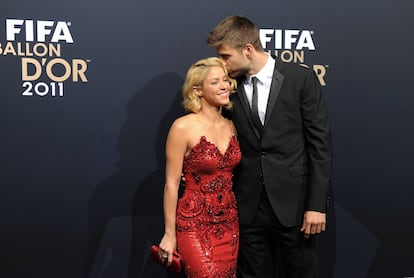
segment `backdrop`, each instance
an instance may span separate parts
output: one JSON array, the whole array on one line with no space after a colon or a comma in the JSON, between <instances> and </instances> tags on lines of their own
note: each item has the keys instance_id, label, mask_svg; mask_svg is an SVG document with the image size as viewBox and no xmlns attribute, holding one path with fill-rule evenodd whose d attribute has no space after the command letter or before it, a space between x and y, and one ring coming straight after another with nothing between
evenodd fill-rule
<instances>
[{"instance_id":1,"label":"backdrop","mask_svg":"<svg viewBox=\"0 0 414 278\"><path fill-rule=\"evenodd\" d=\"M332 199L329 205L328 231L319 237L321 278L393 277L414 277L413 255L414 211L413 143L414 137L412 126L414 100L412 76L414 40L413 0L329 1L325 0L271 1L187 1L78 0L66 1L38 0L2 0L0 7L0 257L0 277L84 278L167 277L167 273L148 259L148 249L151 243L159 241L163 232L162 193L164 182L164 147L166 134L173 120L183 114L180 89L188 66L200 58L217 55L205 43L208 32L224 17L235 14L249 17L261 30L261 39L267 50L285 60L304 64L315 69L328 102L333 131L334 163Z\"/></svg>"}]
</instances>

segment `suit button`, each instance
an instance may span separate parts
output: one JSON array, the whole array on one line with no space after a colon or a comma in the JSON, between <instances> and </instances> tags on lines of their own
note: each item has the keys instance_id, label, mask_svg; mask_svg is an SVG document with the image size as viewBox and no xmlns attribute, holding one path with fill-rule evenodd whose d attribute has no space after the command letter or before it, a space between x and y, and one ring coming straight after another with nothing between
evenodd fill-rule
<instances>
[{"instance_id":1,"label":"suit button","mask_svg":"<svg viewBox=\"0 0 414 278\"><path fill-rule=\"evenodd\" d=\"M261 173L259 176L260 181L261 180L263 180L263 175Z\"/></svg>"},{"instance_id":2,"label":"suit button","mask_svg":"<svg viewBox=\"0 0 414 278\"><path fill-rule=\"evenodd\" d=\"M261 152L261 156L264 157L266 156L266 152Z\"/></svg>"}]
</instances>

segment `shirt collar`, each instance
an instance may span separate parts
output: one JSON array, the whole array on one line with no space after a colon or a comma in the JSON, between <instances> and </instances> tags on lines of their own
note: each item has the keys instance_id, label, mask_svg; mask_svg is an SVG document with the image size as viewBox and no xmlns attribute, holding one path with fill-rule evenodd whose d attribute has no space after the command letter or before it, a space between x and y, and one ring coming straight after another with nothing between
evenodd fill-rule
<instances>
[{"instance_id":1,"label":"shirt collar","mask_svg":"<svg viewBox=\"0 0 414 278\"><path fill-rule=\"evenodd\" d=\"M268 57L267 61L263 68L256 74L251 76L247 76L246 74L246 81L249 83L251 83L251 79L254 75L257 78L260 83L264 84L269 77L272 78L275 65L275 61L273 57L272 57L267 53L266 53Z\"/></svg>"}]
</instances>

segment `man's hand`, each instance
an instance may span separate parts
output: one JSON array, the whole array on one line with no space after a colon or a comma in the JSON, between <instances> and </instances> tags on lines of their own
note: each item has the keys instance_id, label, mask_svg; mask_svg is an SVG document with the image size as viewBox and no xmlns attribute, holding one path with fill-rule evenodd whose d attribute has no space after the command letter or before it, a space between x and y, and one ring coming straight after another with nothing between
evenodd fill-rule
<instances>
[{"instance_id":1,"label":"man's hand","mask_svg":"<svg viewBox=\"0 0 414 278\"><path fill-rule=\"evenodd\" d=\"M322 213L315 211L306 211L304 215L304 219L303 224L301 230L304 234L305 238L309 238L310 235L313 235L318 234L326 230L326 213Z\"/></svg>"}]
</instances>

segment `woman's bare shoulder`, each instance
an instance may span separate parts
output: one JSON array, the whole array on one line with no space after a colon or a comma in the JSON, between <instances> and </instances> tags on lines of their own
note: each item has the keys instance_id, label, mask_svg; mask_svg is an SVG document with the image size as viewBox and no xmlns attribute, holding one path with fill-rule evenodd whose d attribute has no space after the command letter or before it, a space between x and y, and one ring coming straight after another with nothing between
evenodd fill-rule
<instances>
[{"instance_id":1,"label":"woman's bare shoulder","mask_svg":"<svg viewBox=\"0 0 414 278\"><path fill-rule=\"evenodd\" d=\"M180 131L184 131L190 129L194 123L194 114L189 114L182 116L174 120L173 124L171 125L171 129L177 129Z\"/></svg>"}]
</instances>

